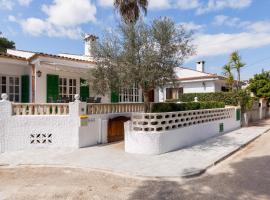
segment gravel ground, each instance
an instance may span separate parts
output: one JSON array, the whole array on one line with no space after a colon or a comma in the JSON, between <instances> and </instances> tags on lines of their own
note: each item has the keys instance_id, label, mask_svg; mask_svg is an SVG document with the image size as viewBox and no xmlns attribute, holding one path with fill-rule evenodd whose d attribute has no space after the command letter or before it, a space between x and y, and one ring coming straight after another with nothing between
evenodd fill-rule
<instances>
[{"instance_id":1,"label":"gravel ground","mask_svg":"<svg viewBox=\"0 0 270 200\"><path fill-rule=\"evenodd\" d=\"M140 199L161 200L165 199L196 200L212 199L223 200L270 200L270 131L239 152L212 168L205 174L201 176L187 179L143 179L120 176L111 174L84 169L80 169L49 167L27 167L23 166L14 168L0 167L0 200L5 199L23 199L27 200L58 199L72 199L76 200L85 199L108 199L112 200L117 199Z\"/></svg>"}]
</instances>

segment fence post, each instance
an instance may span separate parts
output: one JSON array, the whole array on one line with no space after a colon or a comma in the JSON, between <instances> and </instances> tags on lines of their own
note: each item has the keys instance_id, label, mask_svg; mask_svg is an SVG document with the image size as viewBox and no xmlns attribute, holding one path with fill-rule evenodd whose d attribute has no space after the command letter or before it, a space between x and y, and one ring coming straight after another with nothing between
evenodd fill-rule
<instances>
[{"instance_id":1,"label":"fence post","mask_svg":"<svg viewBox=\"0 0 270 200\"><path fill-rule=\"evenodd\" d=\"M8 96L7 94L3 94L1 95L0 106L0 125L1 129L0 134L0 153L4 152L5 150L5 142L6 126L7 122L12 115L12 105L10 101L8 101Z\"/></svg>"},{"instance_id":2,"label":"fence post","mask_svg":"<svg viewBox=\"0 0 270 200\"><path fill-rule=\"evenodd\" d=\"M69 114L75 116L86 115L86 110L87 112L86 108L87 106L86 102L82 102L78 99L81 97L77 94L75 96L75 100L74 102L70 102L69 105L69 112L70 110Z\"/></svg>"},{"instance_id":3,"label":"fence post","mask_svg":"<svg viewBox=\"0 0 270 200\"><path fill-rule=\"evenodd\" d=\"M259 101L260 105L259 110L259 118L260 120L265 118L266 116L266 102L268 102L264 99L262 97Z\"/></svg>"}]
</instances>

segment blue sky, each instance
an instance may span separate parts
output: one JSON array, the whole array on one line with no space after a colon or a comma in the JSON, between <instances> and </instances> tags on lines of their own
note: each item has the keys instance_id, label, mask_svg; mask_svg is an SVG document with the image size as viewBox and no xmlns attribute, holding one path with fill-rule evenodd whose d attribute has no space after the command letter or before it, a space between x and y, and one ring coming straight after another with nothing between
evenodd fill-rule
<instances>
[{"instance_id":1,"label":"blue sky","mask_svg":"<svg viewBox=\"0 0 270 200\"><path fill-rule=\"evenodd\" d=\"M146 17L148 22L155 18L165 16L169 16L178 24L182 24L186 29L194 31L194 43L197 47L197 55L187 60L184 66L194 68L196 60L206 60L206 72L222 74L221 67L227 62L230 52L238 50L247 66L242 71L242 79L249 79L253 74L261 72L262 68L266 70L270 70L270 19L269 11L270 5L270 0L150 0L148 13ZM82 33L92 33L101 37L105 29L115 27L118 22L119 18L113 9L112 4L113 0L0 0L0 31L11 40L15 41L17 49L36 51L50 53L66 53L83 54L84 49L81 37Z\"/></svg>"}]
</instances>

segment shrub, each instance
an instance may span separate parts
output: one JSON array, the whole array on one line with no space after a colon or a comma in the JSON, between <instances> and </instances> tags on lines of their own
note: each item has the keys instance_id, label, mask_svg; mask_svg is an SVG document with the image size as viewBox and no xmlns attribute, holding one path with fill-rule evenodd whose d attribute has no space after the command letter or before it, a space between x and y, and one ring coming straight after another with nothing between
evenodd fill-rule
<instances>
[{"instance_id":1,"label":"shrub","mask_svg":"<svg viewBox=\"0 0 270 200\"><path fill-rule=\"evenodd\" d=\"M237 92L218 92L216 93L189 93L181 95L179 99L168 100L165 102L179 102L177 101L184 102L193 102L195 97L198 97L198 101L206 102L210 101L221 102L225 103L225 105L232 105L236 106L238 105L238 101L237 96L238 96Z\"/></svg>"},{"instance_id":2,"label":"shrub","mask_svg":"<svg viewBox=\"0 0 270 200\"><path fill-rule=\"evenodd\" d=\"M151 111L152 113L167 112L183 111L192 110L207 109L220 108L224 108L225 106L226 105L222 102L190 102L186 103L153 103L151 106Z\"/></svg>"}]
</instances>

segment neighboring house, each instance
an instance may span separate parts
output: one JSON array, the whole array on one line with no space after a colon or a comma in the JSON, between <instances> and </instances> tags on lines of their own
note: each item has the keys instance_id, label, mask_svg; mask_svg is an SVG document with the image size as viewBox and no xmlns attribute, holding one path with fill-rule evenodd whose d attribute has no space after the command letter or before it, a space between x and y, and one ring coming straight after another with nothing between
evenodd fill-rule
<instances>
[{"instance_id":1,"label":"neighboring house","mask_svg":"<svg viewBox=\"0 0 270 200\"><path fill-rule=\"evenodd\" d=\"M97 38L92 35L85 35L85 55L61 54L55 55L43 53L8 49L6 53L0 53L0 94L5 93L9 94L9 100L16 102L31 102L36 103L55 102L62 99L74 100L74 94L80 94L82 100L86 100L89 96L97 96L94 92L88 85L86 80L90 72L96 65L91 55L94 50L93 45ZM179 67L175 70L179 79L179 85L175 88L168 86L162 89L157 89L149 94L151 101L162 102L167 99L176 98L183 93L204 92L216 92L226 90L227 87L223 77L204 72L204 62L197 62L197 70ZM141 91L135 83L133 88L122 89L117 92L113 92L102 97L101 102L107 103L110 102L141 102L143 99Z\"/></svg>"},{"instance_id":2,"label":"neighboring house","mask_svg":"<svg viewBox=\"0 0 270 200\"><path fill-rule=\"evenodd\" d=\"M174 87L169 85L163 88L159 89L156 90L155 94L155 101L163 102L167 100L168 99L176 99L181 95L185 93L203 93L216 92L227 91L230 89L227 83L226 84L226 79L225 77L214 74L208 73L205 72L205 63L204 61L200 61L196 63L196 70L195 70L188 68L178 67L180 68L175 69L178 79L177 83Z\"/></svg>"}]
</instances>

